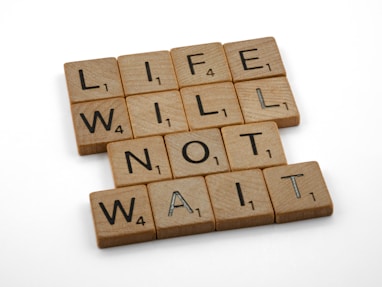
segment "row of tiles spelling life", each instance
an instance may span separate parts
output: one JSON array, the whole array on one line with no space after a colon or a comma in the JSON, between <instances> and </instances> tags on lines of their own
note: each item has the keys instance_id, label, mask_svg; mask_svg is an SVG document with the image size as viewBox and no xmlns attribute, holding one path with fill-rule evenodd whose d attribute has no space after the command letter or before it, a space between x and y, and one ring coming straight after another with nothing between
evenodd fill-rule
<instances>
[{"instance_id":1,"label":"row of tiles spelling life","mask_svg":"<svg viewBox=\"0 0 382 287\"><path fill-rule=\"evenodd\" d=\"M274 120L280 128L299 124L299 114L275 40L270 37L266 38L223 44L214 43L177 48L171 50L121 56L117 58L108 58L66 63L64 66L79 154L88 154L106 151L107 143L126 139L165 134L189 130L194 130L238 124Z\"/></svg>"},{"instance_id":2,"label":"row of tiles spelling life","mask_svg":"<svg viewBox=\"0 0 382 287\"><path fill-rule=\"evenodd\" d=\"M273 167L262 170L256 169L192 177L156 182L145 185L137 185L90 193L90 200L98 247L102 248L179 236L269 224L274 223L282 223L331 215L333 211L333 205L319 166L317 162L307 162L296 164Z\"/></svg>"}]
</instances>

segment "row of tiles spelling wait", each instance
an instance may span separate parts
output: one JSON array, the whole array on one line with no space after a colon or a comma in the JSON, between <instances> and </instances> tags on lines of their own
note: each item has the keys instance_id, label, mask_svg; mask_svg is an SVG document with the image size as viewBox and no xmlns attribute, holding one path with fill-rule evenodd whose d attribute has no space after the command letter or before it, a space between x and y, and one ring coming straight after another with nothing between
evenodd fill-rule
<instances>
[{"instance_id":1,"label":"row of tiles spelling wait","mask_svg":"<svg viewBox=\"0 0 382 287\"><path fill-rule=\"evenodd\" d=\"M98 246L101 248L193 234L270 224L275 222L280 223L331 215L333 211L333 205L319 166L317 162L307 162L297 164L274 167L262 170L257 169L208 175L204 177L193 177L157 182L146 185L138 185L90 193L90 200Z\"/></svg>"},{"instance_id":2,"label":"row of tiles spelling wait","mask_svg":"<svg viewBox=\"0 0 382 287\"><path fill-rule=\"evenodd\" d=\"M170 90L177 90L184 87L221 82L235 82L286 75L285 69L275 39L271 37L223 44L219 43L212 43L175 48L170 51L161 51L127 55L116 58L106 58L73 62L65 63L64 66L70 102L74 103L88 101Z\"/></svg>"},{"instance_id":3,"label":"row of tiles spelling wait","mask_svg":"<svg viewBox=\"0 0 382 287\"><path fill-rule=\"evenodd\" d=\"M237 83L226 82L182 88L180 91L175 90L130 96L125 98L114 98L74 104L71 105L74 126L79 154L83 155L106 151L107 143L127 139L169 134L177 132L198 130L212 128L219 128L224 126L267 121L275 121L279 127L295 126L299 124L299 112L286 77L273 77L264 79L246 81Z\"/></svg>"},{"instance_id":4,"label":"row of tiles spelling wait","mask_svg":"<svg viewBox=\"0 0 382 287\"><path fill-rule=\"evenodd\" d=\"M264 122L231 126L187 132L174 133L163 136L157 136L113 142L107 145L107 151L113 174L115 186L119 187L140 184L144 184L157 181L216 173L257 168L264 168L287 164L286 158L277 126L274 122Z\"/></svg>"}]
</instances>

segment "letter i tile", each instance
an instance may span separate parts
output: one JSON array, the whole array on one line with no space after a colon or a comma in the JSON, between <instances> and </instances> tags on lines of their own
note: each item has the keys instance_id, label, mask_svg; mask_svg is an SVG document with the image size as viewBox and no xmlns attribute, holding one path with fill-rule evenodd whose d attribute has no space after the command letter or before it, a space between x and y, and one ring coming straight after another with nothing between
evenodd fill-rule
<instances>
[{"instance_id":1,"label":"letter i tile","mask_svg":"<svg viewBox=\"0 0 382 287\"><path fill-rule=\"evenodd\" d=\"M203 177L192 177L168 181L157 182L148 184L148 190L154 218L157 232L157 238L160 239L202 233L215 231L215 221L205 181Z\"/></svg>"},{"instance_id":2,"label":"letter i tile","mask_svg":"<svg viewBox=\"0 0 382 287\"><path fill-rule=\"evenodd\" d=\"M325 182L319 166L317 162L306 162L297 164L268 168L263 170L264 176L275 212L276 222L281 223L331 215L333 211L333 204Z\"/></svg>"},{"instance_id":3,"label":"letter i tile","mask_svg":"<svg viewBox=\"0 0 382 287\"><path fill-rule=\"evenodd\" d=\"M102 248L148 241L156 239L156 232L149 201L146 186L141 185L102 191L94 192L90 194L90 201L97 241L98 246Z\"/></svg>"},{"instance_id":4,"label":"letter i tile","mask_svg":"<svg viewBox=\"0 0 382 287\"><path fill-rule=\"evenodd\" d=\"M223 230L261 225L274 223L274 213L273 209L262 173L260 169L247 170L235 172L215 174L206 176L206 181L216 221L216 230Z\"/></svg>"}]
</instances>

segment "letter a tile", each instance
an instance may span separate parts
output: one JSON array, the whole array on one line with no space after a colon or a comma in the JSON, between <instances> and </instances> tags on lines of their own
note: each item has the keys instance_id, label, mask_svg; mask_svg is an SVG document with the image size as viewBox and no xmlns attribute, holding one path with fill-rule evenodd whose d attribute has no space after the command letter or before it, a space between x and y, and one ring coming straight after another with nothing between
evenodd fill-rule
<instances>
[{"instance_id":1,"label":"letter a tile","mask_svg":"<svg viewBox=\"0 0 382 287\"><path fill-rule=\"evenodd\" d=\"M317 162L306 162L297 164L268 168L263 170L265 179L274 208L277 223L281 223L331 215L333 211L333 204L325 182L319 166Z\"/></svg>"},{"instance_id":2,"label":"letter a tile","mask_svg":"<svg viewBox=\"0 0 382 287\"><path fill-rule=\"evenodd\" d=\"M148 241L156 239L156 232L149 201L146 186L140 185L109 190L94 192L90 194L90 201L97 241L98 246L102 248Z\"/></svg>"},{"instance_id":3,"label":"letter a tile","mask_svg":"<svg viewBox=\"0 0 382 287\"><path fill-rule=\"evenodd\" d=\"M116 187L128 186L162 180L171 179L172 175L164 142L162 136L154 136L156 137L151 137L115 142L108 144L107 149L110 162Z\"/></svg>"},{"instance_id":4,"label":"letter a tile","mask_svg":"<svg viewBox=\"0 0 382 287\"><path fill-rule=\"evenodd\" d=\"M265 183L261 169L254 169L244 171L216 174L206 176L206 180L216 221L216 230L223 230L261 225L274 223L274 212Z\"/></svg>"},{"instance_id":5,"label":"letter a tile","mask_svg":"<svg viewBox=\"0 0 382 287\"><path fill-rule=\"evenodd\" d=\"M206 185L203 177L189 178L152 183L148 184L148 190L157 232L157 238L160 239L201 233L210 232L215 230L215 223L213 214Z\"/></svg>"}]
</instances>

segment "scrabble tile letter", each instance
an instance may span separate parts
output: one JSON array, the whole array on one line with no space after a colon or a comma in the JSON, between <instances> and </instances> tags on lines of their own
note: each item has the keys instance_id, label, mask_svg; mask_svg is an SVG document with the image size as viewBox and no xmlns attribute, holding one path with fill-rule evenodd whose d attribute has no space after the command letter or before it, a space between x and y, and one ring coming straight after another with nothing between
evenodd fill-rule
<instances>
[{"instance_id":1,"label":"scrabble tile letter","mask_svg":"<svg viewBox=\"0 0 382 287\"><path fill-rule=\"evenodd\" d=\"M107 143L115 141L130 139L132 138L132 133L128 114L124 98L115 98L113 99L108 99L74 104L71 106L73 123L77 142L78 151L80 155L84 155L105 152Z\"/></svg>"},{"instance_id":2,"label":"scrabble tile letter","mask_svg":"<svg viewBox=\"0 0 382 287\"><path fill-rule=\"evenodd\" d=\"M185 47L175 48L171 50L171 54L174 64L176 73L180 87L227 81L231 81L231 76L226 58L224 53L223 46L219 43L212 43L208 44L204 44Z\"/></svg>"},{"instance_id":3,"label":"scrabble tile letter","mask_svg":"<svg viewBox=\"0 0 382 287\"><path fill-rule=\"evenodd\" d=\"M300 117L287 77L273 77L271 78L240 82L235 84L238 98L241 105L244 117L246 123L268 121L275 121L279 127L287 127L299 125Z\"/></svg>"},{"instance_id":4,"label":"scrabble tile letter","mask_svg":"<svg viewBox=\"0 0 382 287\"><path fill-rule=\"evenodd\" d=\"M220 83L197 86L188 87L181 89L181 93L187 117L191 130L219 127L224 126L238 124L242 124L243 120L239 104L233 84L229 82L223 82L225 83Z\"/></svg>"},{"instance_id":5,"label":"scrabble tile letter","mask_svg":"<svg viewBox=\"0 0 382 287\"><path fill-rule=\"evenodd\" d=\"M271 37L257 39L223 44L227 57L234 82L284 75L287 75L277 46L275 39Z\"/></svg>"},{"instance_id":6,"label":"scrabble tile letter","mask_svg":"<svg viewBox=\"0 0 382 287\"><path fill-rule=\"evenodd\" d=\"M263 168L273 166L286 164L286 159L283 148L277 125L273 122L265 122L263 123L258 123L235 126L231 126L222 128L222 133L230 165L232 170L239 170L255 168Z\"/></svg>"},{"instance_id":7,"label":"scrabble tile letter","mask_svg":"<svg viewBox=\"0 0 382 287\"><path fill-rule=\"evenodd\" d=\"M119 71L117 61L115 58L102 58L104 59L99 59L65 63L64 67L68 91L71 104L75 103L103 99L118 97L123 97L124 95Z\"/></svg>"},{"instance_id":8,"label":"scrabble tile letter","mask_svg":"<svg viewBox=\"0 0 382 287\"><path fill-rule=\"evenodd\" d=\"M154 218L157 231L157 238L159 239L187 235L214 231L215 227L214 217L209 198L205 182L203 177L189 178L152 183L148 184L148 189Z\"/></svg>"},{"instance_id":9,"label":"scrabble tile letter","mask_svg":"<svg viewBox=\"0 0 382 287\"><path fill-rule=\"evenodd\" d=\"M156 239L156 232L146 188L143 184L139 186L126 187L117 189L94 192L90 194L91 207L98 246L102 248L147 241Z\"/></svg>"},{"instance_id":10,"label":"scrabble tile letter","mask_svg":"<svg viewBox=\"0 0 382 287\"><path fill-rule=\"evenodd\" d=\"M206 181L216 221L216 230L223 230L261 225L274 223L274 212L261 170L257 169L243 171L215 174L206 176Z\"/></svg>"},{"instance_id":11,"label":"scrabble tile letter","mask_svg":"<svg viewBox=\"0 0 382 287\"><path fill-rule=\"evenodd\" d=\"M163 138L159 136L143 138L110 143L107 145L107 149L112 170L115 184L118 187L133 185L172 178L171 171L164 143Z\"/></svg>"},{"instance_id":12,"label":"scrabble tile letter","mask_svg":"<svg viewBox=\"0 0 382 287\"><path fill-rule=\"evenodd\" d=\"M306 162L297 164L275 167L264 169L264 175L268 188L269 193L273 204L277 223L281 223L331 215L333 211L333 204L319 166L317 162Z\"/></svg>"},{"instance_id":13,"label":"scrabble tile letter","mask_svg":"<svg viewBox=\"0 0 382 287\"><path fill-rule=\"evenodd\" d=\"M155 52L127 55L118 57L118 63L120 68L122 81L126 96L136 94L178 89L178 85L169 51L159 51Z\"/></svg>"},{"instance_id":14,"label":"scrabble tile letter","mask_svg":"<svg viewBox=\"0 0 382 287\"><path fill-rule=\"evenodd\" d=\"M167 135L165 136L165 140L173 173L175 178L220 172L229 171L229 166L221 136L219 129L209 129L191 132L186 132Z\"/></svg>"}]
</instances>

